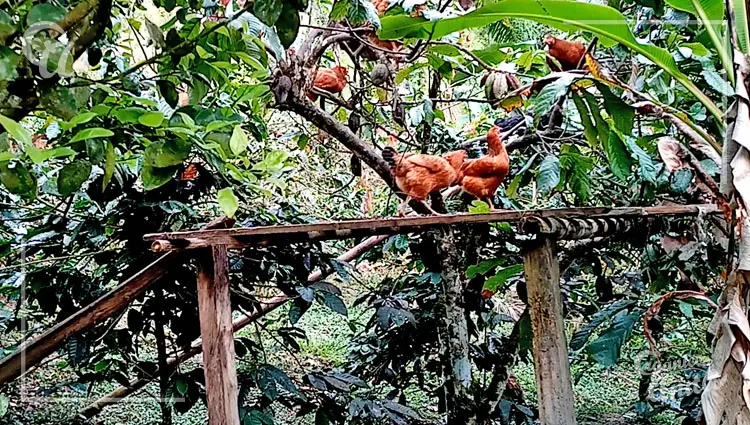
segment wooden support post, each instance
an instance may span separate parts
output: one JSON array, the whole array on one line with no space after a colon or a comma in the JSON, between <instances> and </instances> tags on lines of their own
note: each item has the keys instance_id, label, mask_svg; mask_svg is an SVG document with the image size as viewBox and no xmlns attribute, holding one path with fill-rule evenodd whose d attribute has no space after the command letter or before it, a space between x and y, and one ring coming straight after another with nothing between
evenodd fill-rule
<instances>
[{"instance_id":1,"label":"wooden support post","mask_svg":"<svg viewBox=\"0 0 750 425\"><path fill-rule=\"evenodd\" d=\"M560 278L559 264L557 259L555 241L548 238L541 238L536 245L524 253L524 267L533 333L533 354L535 367L536 387L538 395L540 420L541 425L575 425L574 399L568 354L564 329L561 291L559 286Z\"/></svg>"},{"instance_id":2,"label":"wooden support post","mask_svg":"<svg viewBox=\"0 0 750 425\"><path fill-rule=\"evenodd\" d=\"M239 425L238 393L232 320L232 311L230 299L227 246L220 245L212 248L212 259L200 257L198 272L198 297L203 354L209 425Z\"/></svg>"}]
</instances>

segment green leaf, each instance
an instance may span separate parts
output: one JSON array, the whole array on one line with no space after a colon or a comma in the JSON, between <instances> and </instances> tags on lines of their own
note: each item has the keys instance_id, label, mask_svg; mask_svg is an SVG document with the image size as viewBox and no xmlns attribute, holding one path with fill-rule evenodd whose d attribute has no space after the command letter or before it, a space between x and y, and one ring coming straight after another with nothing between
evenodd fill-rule
<instances>
[{"instance_id":1,"label":"green leaf","mask_svg":"<svg viewBox=\"0 0 750 425\"><path fill-rule=\"evenodd\" d=\"M658 169L657 165L649 154L636 143L635 139L626 137L625 142L633 157L639 163L639 173L642 179L651 183L655 183Z\"/></svg>"},{"instance_id":2,"label":"green leaf","mask_svg":"<svg viewBox=\"0 0 750 425\"><path fill-rule=\"evenodd\" d=\"M50 3L45 3L43 4L39 4L31 8L26 19L28 25L43 22L49 22L56 23L61 20L66 16L66 11L63 7L56 6Z\"/></svg>"},{"instance_id":3,"label":"green leaf","mask_svg":"<svg viewBox=\"0 0 750 425\"><path fill-rule=\"evenodd\" d=\"M164 115L160 112L156 111L150 111L138 117L138 122L143 125L150 127L160 127L164 119Z\"/></svg>"},{"instance_id":4,"label":"green leaf","mask_svg":"<svg viewBox=\"0 0 750 425\"><path fill-rule=\"evenodd\" d=\"M690 49L692 55L701 57L708 56L709 51L704 45L700 43L695 42L693 43L684 43L680 44L680 48L686 48Z\"/></svg>"},{"instance_id":5,"label":"green leaf","mask_svg":"<svg viewBox=\"0 0 750 425\"><path fill-rule=\"evenodd\" d=\"M18 78L18 73L17 69L22 57L6 46L0 46L0 81L9 81Z\"/></svg>"},{"instance_id":6,"label":"green leaf","mask_svg":"<svg viewBox=\"0 0 750 425\"><path fill-rule=\"evenodd\" d=\"M1 114L0 115L0 123L11 136L20 144L25 147L31 145L31 135L22 125L15 121Z\"/></svg>"},{"instance_id":7,"label":"green leaf","mask_svg":"<svg viewBox=\"0 0 750 425\"><path fill-rule=\"evenodd\" d=\"M615 176L625 182L629 176L631 171L632 161L624 143L617 132L611 131L607 143L604 144L610 168Z\"/></svg>"},{"instance_id":8,"label":"green leaf","mask_svg":"<svg viewBox=\"0 0 750 425\"><path fill-rule=\"evenodd\" d=\"M299 32L300 22L299 12L293 8L293 6L287 2L283 2L284 4L279 18L276 24L279 39L284 48L289 48L294 42Z\"/></svg>"},{"instance_id":9,"label":"green leaf","mask_svg":"<svg viewBox=\"0 0 750 425\"><path fill-rule=\"evenodd\" d=\"M189 142L178 139L172 139L167 141L158 141L153 143L146 148L143 155L144 161L144 165L148 165L152 167L162 168L180 165L189 157L191 146Z\"/></svg>"},{"instance_id":10,"label":"green leaf","mask_svg":"<svg viewBox=\"0 0 750 425\"><path fill-rule=\"evenodd\" d=\"M42 161L49 159L74 156L78 153L72 149L68 147L57 147L57 148L42 150L39 151L42 157Z\"/></svg>"},{"instance_id":11,"label":"green leaf","mask_svg":"<svg viewBox=\"0 0 750 425\"><path fill-rule=\"evenodd\" d=\"M212 121L207 124L205 128L205 133L209 133L213 131L219 130L225 127L232 125L232 122L226 121Z\"/></svg>"},{"instance_id":12,"label":"green leaf","mask_svg":"<svg viewBox=\"0 0 750 425\"><path fill-rule=\"evenodd\" d=\"M495 275L487 279L484 284L483 289L494 293L504 286L508 279L517 275L521 274L523 271L523 264L517 264L511 266L500 269Z\"/></svg>"},{"instance_id":13,"label":"green leaf","mask_svg":"<svg viewBox=\"0 0 750 425\"><path fill-rule=\"evenodd\" d=\"M742 52L746 54L750 53L750 23L748 20L748 8L745 0L730 0L733 6L735 25L739 47Z\"/></svg>"},{"instance_id":14,"label":"green leaf","mask_svg":"<svg viewBox=\"0 0 750 425\"><path fill-rule=\"evenodd\" d=\"M160 168L156 168L149 164L144 160L141 170L141 177L146 191L158 188L172 179L178 167Z\"/></svg>"},{"instance_id":15,"label":"green leaf","mask_svg":"<svg viewBox=\"0 0 750 425\"><path fill-rule=\"evenodd\" d=\"M90 139L86 141L86 150L90 161L96 164L101 163L104 159L106 148L106 140L98 139Z\"/></svg>"},{"instance_id":16,"label":"green leaf","mask_svg":"<svg viewBox=\"0 0 750 425\"><path fill-rule=\"evenodd\" d=\"M252 410L245 414L242 425L276 425L273 417L259 410Z\"/></svg>"},{"instance_id":17,"label":"green leaf","mask_svg":"<svg viewBox=\"0 0 750 425\"><path fill-rule=\"evenodd\" d=\"M78 125L86 123L90 121L94 118L98 116L95 112L85 112L80 114L79 114L72 118L67 124L67 128L73 128Z\"/></svg>"},{"instance_id":18,"label":"green leaf","mask_svg":"<svg viewBox=\"0 0 750 425\"><path fill-rule=\"evenodd\" d=\"M185 380L181 379L177 379L175 383L175 387L178 393L183 396L187 394L188 390L188 384Z\"/></svg>"},{"instance_id":19,"label":"green leaf","mask_svg":"<svg viewBox=\"0 0 750 425\"><path fill-rule=\"evenodd\" d=\"M470 28L480 27L509 18L519 18L539 22L570 33L581 30L598 35L602 44L607 48L618 42L636 53L641 54L668 73L690 91L695 97L701 101L718 121L722 121L723 114L716 104L704 93L684 74L680 71L670 52L650 44L642 44L637 41L627 24L626 18L616 9L602 5L564 0L506 0L486 5L459 17L430 21L420 17L413 18L406 15L386 16L381 19L382 28L377 35L382 39L402 39L406 38L439 39L450 34ZM701 0L705 2L714 0Z\"/></svg>"},{"instance_id":20,"label":"green leaf","mask_svg":"<svg viewBox=\"0 0 750 425\"><path fill-rule=\"evenodd\" d=\"M277 399L280 390L282 389L293 394L298 394L299 391L289 376L280 369L269 364L259 365L259 367L251 373L258 387L262 392L264 396L271 400Z\"/></svg>"},{"instance_id":21,"label":"green leaf","mask_svg":"<svg viewBox=\"0 0 750 425\"><path fill-rule=\"evenodd\" d=\"M230 148L232 152L235 156L245 151L249 143L248 137L240 125L236 125L233 130L230 140Z\"/></svg>"},{"instance_id":22,"label":"green leaf","mask_svg":"<svg viewBox=\"0 0 750 425\"><path fill-rule=\"evenodd\" d=\"M666 3L672 8L690 13L699 18L712 42L726 72L732 75L733 82L733 69L731 55L726 43L723 38L723 25L725 21L725 10L724 1L710 0L666 0Z\"/></svg>"},{"instance_id":23,"label":"green leaf","mask_svg":"<svg viewBox=\"0 0 750 425\"><path fill-rule=\"evenodd\" d=\"M590 198L591 192L590 174L594 166L593 160L580 154L579 150L575 146L569 145L563 145L561 149L560 160L561 168L566 171L567 182L569 187L576 195L580 202L585 203Z\"/></svg>"},{"instance_id":24,"label":"green leaf","mask_svg":"<svg viewBox=\"0 0 750 425\"><path fill-rule=\"evenodd\" d=\"M12 18L8 13L4 11L0 11L0 40L3 40L15 32L15 25Z\"/></svg>"},{"instance_id":25,"label":"green leaf","mask_svg":"<svg viewBox=\"0 0 750 425\"><path fill-rule=\"evenodd\" d=\"M548 114L559 97L566 93L571 83L580 77L573 74L568 74L566 73L553 82L545 86L538 94L535 99L534 108L535 121L538 122L543 116Z\"/></svg>"},{"instance_id":26,"label":"green leaf","mask_svg":"<svg viewBox=\"0 0 750 425\"><path fill-rule=\"evenodd\" d=\"M90 176L92 168L92 164L86 160L78 160L66 165L60 170L57 181L58 192L59 192L61 196L67 196L79 190L81 186Z\"/></svg>"},{"instance_id":27,"label":"green leaf","mask_svg":"<svg viewBox=\"0 0 750 425\"><path fill-rule=\"evenodd\" d=\"M478 264L467 267L466 276L468 279L472 279L480 274L483 275L497 267L503 264L507 260L498 258L498 259L489 260L483 261Z\"/></svg>"},{"instance_id":28,"label":"green leaf","mask_svg":"<svg viewBox=\"0 0 750 425\"><path fill-rule=\"evenodd\" d=\"M104 191L110 182L115 170L116 161L116 157L113 144L107 141L106 146L105 160L104 169L104 173L102 183L102 191Z\"/></svg>"},{"instance_id":29,"label":"green leaf","mask_svg":"<svg viewBox=\"0 0 750 425\"><path fill-rule=\"evenodd\" d=\"M593 314L589 323L581 327L572 335L570 343L570 349L573 351L577 351L583 348L595 329L611 318L616 314L626 308L634 304L634 301L628 300L619 300L609 305L603 309Z\"/></svg>"},{"instance_id":30,"label":"green leaf","mask_svg":"<svg viewBox=\"0 0 750 425\"><path fill-rule=\"evenodd\" d=\"M595 96L589 92L584 92L584 97L594 121L594 126L597 132L597 136L601 144L606 144L609 138L610 126L608 122L603 117L597 100Z\"/></svg>"},{"instance_id":31,"label":"green leaf","mask_svg":"<svg viewBox=\"0 0 750 425\"><path fill-rule=\"evenodd\" d=\"M344 316L348 316L348 311L346 306L343 301L340 297L334 294L327 292L316 292L321 299L324 305L333 311Z\"/></svg>"},{"instance_id":32,"label":"green leaf","mask_svg":"<svg viewBox=\"0 0 750 425\"><path fill-rule=\"evenodd\" d=\"M253 7L253 14L268 26L273 26L279 18L282 12L284 2L279 0L255 0Z\"/></svg>"},{"instance_id":33,"label":"green leaf","mask_svg":"<svg viewBox=\"0 0 750 425\"><path fill-rule=\"evenodd\" d=\"M88 103L91 96L91 89L88 87L53 87L55 88L44 89L40 95L40 103L46 111L55 116L68 120L72 120Z\"/></svg>"},{"instance_id":34,"label":"green leaf","mask_svg":"<svg viewBox=\"0 0 750 425\"><path fill-rule=\"evenodd\" d=\"M584 135L590 146L594 147L598 146L598 133L591 118L591 113L587 105L578 93L574 92L572 98L581 118L581 122L584 128Z\"/></svg>"},{"instance_id":35,"label":"green leaf","mask_svg":"<svg viewBox=\"0 0 750 425\"><path fill-rule=\"evenodd\" d=\"M147 110L143 108L139 107L129 107L125 108L121 108L115 111L115 116L120 122L125 123L138 123L139 117L147 112Z\"/></svg>"},{"instance_id":36,"label":"green leaf","mask_svg":"<svg viewBox=\"0 0 750 425\"><path fill-rule=\"evenodd\" d=\"M106 370L111 364L111 362L109 359L105 359L96 363L94 367L95 372L102 372Z\"/></svg>"},{"instance_id":37,"label":"green leaf","mask_svg":"<svg viewBox=\"0 0 750 425\"><path fill-rule=\"evenodd\" d=\"M469 213L474 214L487 214L491 212L491 209L488 203L483 201L478 200L474 200L471 204L468 209Z\"/></svg>"},{"instance_id":38,"label":"green leaf","mask_svg":"<svg viewBox=\"0 0 750 425\"><path fill-rule=\"evenodd\" d=\"M395 83L399 84L406 80L413 72L418 70L429 66L428 62L418 62L399 70L395 78Z\"/></svg>"},{"instance_id":39,"label":"green leaf","mask_svg":"<svg viewBox=\"0 0 750 425\"><path fill-rule=\"evenodd\" d=\"M25 197L32 198L36 196L37 182L34 176L24 164L18 161L6 161L0 163L0 183L11 193Z\"/></svg>"},{"instance_id":40,"label":"green leaf","mask_svg":"<svg viewBox=\"0 0 750 425\"><path fill-rule=\"evenodd\" d=\"M173 82L166 80L157 80L157 86L161 95L167 103L167 104L173 108L177 107L179 99L179 96L175 85Z\"/></svg>"},{"instance_id":41,"label":"green leaf","mask_svg":"<svg viewBox=\"0 0 750 425\"><path fill-rule=\"evenodd\" d=\"M713 89L720 94L726 96L734 96L734 90L731 83L724 78L720 75L715 70L711 69L704 69L701 73L705 80L711 87Z\"/></svg>"},{"instance_id":42,"label":"green leaf","mask_svg":"<svg viewBox=\"0 0 750 425\"><path fill-rule=\"evenodd\" d=\"M420 421L422 418L417 412L410 408L390 400L383 400L382 402L385 407L390 410L402 416Z\"/></svg>"},{"instance_id":43,"label":"green leaf","mask_svg":"<svg viewBox=\"0 0 750 425\"><path fill-rule=\"evenodd\" d=\"M300 298L295 298L290 308L289 313L289 320L290 324L294 325L299 322L299 321L304 314L310 307L312 304Z\"/></svg>"},{"instance_id":44,"label":"green leaf","mask_svg":"<svg viewBox=\"0 0 750 425\"><path fill-rule=\"evenodd\" d=\"M693 305L683 301L679 300L677 300L679 309L687 318L692 320L694 318L693 311Z\"/></svg>"},{"instance_id":45,"label":"green leaf","mask_svg":"<svg viewBox=\"0 0 750 425\"><path fill-rule=\"evenodd\" d=\"M690 187L692 183L693 179L693 174L691 170L687 169L679 169L674 172L672 176L671 183L671 189L677 193L686 193Z\"/></svg>"},{"instance_id":46,"label":"green leaf","mask_svg":"<svg viewBox=\"0 0 750 425\"><path fill-rule=\"evenodd\" d=\"M233 218L239 206L238 200L233 192L232 188L223 188L218 191L217 196L217 200L219 205L226 217Z\"/></svg>"},{"instance_id":47,"label":"green leaf","mask_svg":"<svg viewBox=\"0 0 750 425\"><path fill-rule=\"evenodd\" d=\"M68 143L73 143L81 141L95 138L110 137L114 135L113 131L103 128L88 128L80 131L76 133L74 137Z\"/></svg>"},{"instance_id":48,"label":"green leaf","mask_svg":"<svg viewBox=\"0 0 750 425\"><path fill-rule=\"evenodd\" d=\"M546 194L556 187L557 187L560 181L560 160L555 156L550 155L550 156L545 157L539 167L537 175L537 185L538 189L541 193Z\"/></svg>"},{"instance_id":49,"label":"green leaf","mask_svg":"<svg viewBox=\"0 0 750 425\"><path fill-rule=\"evenodd\" d=\"M615 95L607 86L598 82L596 84L604 99L604 107L610 117L613 121L616 129L620 131L624 135L630 135L633 128L633 123L635 116L635 109L623 101L620 97Z\"/></svg>"},{"instance_id":50,"label":"green leaf","mask_svg":"<svg viewBox=\"0 0 750 425\"><path fill-rule=\"evenodd\" d=\"M621 311L615 317L611 326L605 331L594 341L588 344L586 349L595 361L605 367L613 366L619 359L621 348L628 338L634 326L639 321L642 311L634 311L629 314L625 311Z\"/></svg>"}]
</instances>

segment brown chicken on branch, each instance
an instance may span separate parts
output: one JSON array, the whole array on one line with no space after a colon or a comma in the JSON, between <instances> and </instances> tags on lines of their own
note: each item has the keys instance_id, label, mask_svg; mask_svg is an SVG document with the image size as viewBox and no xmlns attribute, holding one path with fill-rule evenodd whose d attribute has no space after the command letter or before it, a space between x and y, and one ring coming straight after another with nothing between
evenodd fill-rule
<instances>
[{"instance_id":1,"label":"brown chicken on branch","mask_svg":"<svg viewBox=\"0 0 750 425\"><path fill-rule=\"evenodd\" d=\"M383 159L388 163L392 170L396 184L401 191L407 196L405 200L399 207L399 212L411 200L422 202L432 193L448 187L456 181L457 174L455 168L444 158L436 155L414 154L407 153L400 154L390 147L384 147L382 154ZM460 153L450 157L454 163L458 164ZM424 205L434 214L439 214L426 204Z\"/></svg>"},{"instance_id":2,"label":"brown chicken on branch","mask_svg":"<svg viewBox=\"0 0 750 425\"><path fill-rule=\"evenodd\" d=\"M493 126L490 130L487 136L488 148L488 152L486 156L476 159L468 160L464 162L459 171L457 178L458 182L464 191L482 200L486 200L492 209L494 209L492 199L497 189L501 184L509 172L509 157L501 138L501 127L497 126Z\"/></svg>"},{"instance_id":3,"label":"brown chicken on branch","mask_svg":"<svg viewBox=\"0 0 750 425\"><path fill-rule=\"evenodd\" d=\"M345 67L337 66L331 69L322 68L317 70L314 80L313 87L327 92L333 94L341 93L347 85L347 79L346 79L348 72ZM311 91L308 94L308 98L313 101L317 100L317 95Z\"/></svg>"},{"instance_id":4,"label":"brown chicken on branch","mask_svg":"<svg viewBox=\"0 0 750 425\"><path fill-rule=\"evenodd\" d=\"M549 55L558 61L563 71L568 71L576 69L581 60L586 53L587 48L583 43L559 39L551 35L545 35L543 43L547 46ZM547 62L551 69L556 70L561 70L548 58Z\"/></svg>"}]
</instances>

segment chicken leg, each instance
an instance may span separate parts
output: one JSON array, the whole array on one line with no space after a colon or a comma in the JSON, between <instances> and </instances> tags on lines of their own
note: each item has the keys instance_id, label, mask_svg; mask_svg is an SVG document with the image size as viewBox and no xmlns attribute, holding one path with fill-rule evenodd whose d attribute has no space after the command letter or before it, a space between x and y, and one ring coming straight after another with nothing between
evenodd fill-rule
<instances>
[{"instance_id":1,"label":"chicken leg","mask_svg":"<svg viewBox=\"0 0 750 425\"><path fill-rule=\"evenodd\" d=\"M401 217L406 215L405 213L405 209L413 199L407 196L407 197L399 206L397 210L397 216ZM428 203L423 200L419 202L423 205L429 210L431 214L436 215L443 215L436 211L428 205Z\"/></svg>"}]
</instances>

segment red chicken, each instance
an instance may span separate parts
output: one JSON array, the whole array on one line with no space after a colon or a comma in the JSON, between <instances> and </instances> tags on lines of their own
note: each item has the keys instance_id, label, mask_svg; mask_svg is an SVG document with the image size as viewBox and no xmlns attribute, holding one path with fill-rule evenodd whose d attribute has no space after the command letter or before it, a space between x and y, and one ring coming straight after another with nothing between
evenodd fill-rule
<instances>
[{"instance_id":1,"label":"red chicken","mask_svg":"<svg viewBox=\"0 0 750 425\"><path fill-rule=\"evenodd\" d=\"M468 155L468 152L464 150L456 150L458 151L453 151L446 154L443 157L451 166L458 173L461 167L466 160ZM454 183L458 183L455 180Z\"/></svg>"},{"instance_id":2,"label":"red chicken","mask_svg":"<svg viewBox=\"0 0 750 425\"><path fill-rule=\"evenodd\" d=\"M411 199L423 202L432 193L450 186L456 181L457 173L448 161L440 156L420 154L400 154L390 147L385 147L381 156L391 167L397 187L408 197L399 207L399 212ZM434 214L439 214L426 204L424 205Z\"/></svg>"},{"instance_id":3,"label":"red chicken","mask_svg":"<svg viewBox=\"0 0 750 425\"><path fill-rule=\"evenodd\" d=\"M314 80L313 87L333 94L339 94L347 85L347 79L346 79L348 72L345 67L337 66L331 69L322 68L317 70ZM309 92L307 97L314 102L318 97L315 93Z\"/></svg>"},{"instance_id":4,"label":"red chicken","mask_svg":"<svg viewBox=\"0 0 750 425\"><path fill-rule=\"evenodd\" d=\"M544 39L544 43L548 48L548 53L559 62L562 68L562 71L568 71L576 69L582 58L586 53L587 48L583 43L563 40L550 35L545 35ZM553 71L558 67L548 59L548 64Z\"/></svg>"},{"instance_id":5,"label":"red chicken","mask_svg":"<svg viewBox=\"0 0 750 425\"><path fill-rule=\"evenodd\" d=\"M509 157L500 135L501 127L495 125L489 132L487 136L488 146L488 154L482 158L465 161L458 172L457 180L464 191L480 199L487 200L491 208L495 209L491 199L509 172Z\"/></svg>"}]
</instances>

